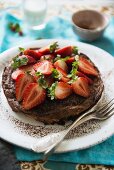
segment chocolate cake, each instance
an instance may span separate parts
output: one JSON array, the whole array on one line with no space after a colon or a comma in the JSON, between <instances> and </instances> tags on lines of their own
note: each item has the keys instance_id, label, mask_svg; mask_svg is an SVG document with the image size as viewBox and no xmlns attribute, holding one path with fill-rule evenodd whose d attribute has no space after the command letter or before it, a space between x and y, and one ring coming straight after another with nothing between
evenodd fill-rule
<instances>
[{"instance_id":1,"label":"chocolate cake","mask_svg":"<svg viewBox=\"0 0 114 170\"><path fill-rule=\"evenodd\" d=\"M72 94L68 97L63 100L51 100L47 97L45 101L41 104L29 110L24 109L22 105L16 100L15 87L15 83L11 76L13 70L10 64L6 67L5 67L2 78L2 86L4 91L5 97L6 95L7 100L13 111L18 112L22 112L33 117L37 120L43 122L47 124L61 123L68 120L77 118L80 114L82 114L91 108L97 103L101 96L104 88L100 73L98 69L99 68L96 68L98 72L98 76L92 78L93 82L91 86L90 84L90 96L86 98L74 93ZM88 57L83 54L83 55L86 59Z\"/></svg>"}]
</instances>

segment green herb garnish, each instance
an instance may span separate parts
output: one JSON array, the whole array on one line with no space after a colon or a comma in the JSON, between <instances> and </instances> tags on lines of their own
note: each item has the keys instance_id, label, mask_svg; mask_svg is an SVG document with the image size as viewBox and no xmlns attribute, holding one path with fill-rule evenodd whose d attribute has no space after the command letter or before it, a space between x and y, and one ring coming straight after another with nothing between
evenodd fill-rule
<instances>
[{"instance_id":1,"label":"green herb garnish","mask_svg":"<svg viewBox=\"0 0 114 170\"><path fill-rule=\"evenodd\" d=\"M42 73L40 72L36 72L35 75L38 76L42 76Z\"/></svg>"},{"instance_id":2,"label":"green herb garnish","mask_svg":"<svg viewBox=\"0 0 114 170\"><path fill-rule=\"evenodd\" d=\"M46 89L48 88L48 85L45 79L44 80L44 76L41 76L38 80L39 85L43 88Z\"/></svg>"},{"instance_id":3,"label":"green herb garnish","mask_svg":"<svg viewBox=\"0 0 114 170\"><path fill-rule=\"evenodd\" d=\"M66 61L71 57L69 56L64 57L66 58L61 58L61 55L57 55L57 57L55 57L54 62L58 61L59 60Z\"/></svg>"},{"instance_id":4,"label":"green herb garnish","mask_svg":"<svg viewBox=\"0 0 114 170\"><path fill-rule=\"evenodd\" d=\"M61 75L59 73L56 69L53 69L52 72L52 77L56 79L61 79Z\"/></svg>"},{"instance_id":5,"label":"green herb garnish","mask_svg":"<svg viewBox=\"0 0 114 170\"><path fill-rule=\"evenodd\" d=\"M19 58L18 54L17 56L13 58L13 63L11 65L12 68L15 69L16 69L21 66L26 65L27 65L28 59L26 57L20 58Z\"/></svg>"},{"instance_id":6,"label":"green herb garnish","mask_svg":"<svg viewBox=\"0 0 114 170\"><path fill-rule=\"evenodd\" d=\"M78 61L74 61L72 64L72 69L70 73L67 77L72 79L68 82L71 83L77 79L76 73L77 71L79 62Z\"/></svg>"},{"instance_id":7,"label":"green herb garnish","mask_svg":"<svg viewBox=\"0 0 114 170\"><path fill-rule=\"evenodd\" d=\"M48 88L48 97L52 98L50 99L53 100L55 99L55 90L57 83L58 82L56 82L52 84L50 88Z\"/></svg>"},{"instance_id":8,"label":"green herb garnish","mask_svg":"<svg viewBox=\"0 0 114 170\"><path fill-rule=\"evenodd\" d=\"M35 75L39 77L38 82L41 87L45 89L49 88L48 87L48 85L43 74L40 72L36 72Z\"/></svg>"},{"instance_id":9,"label":"green herb garnish","mask_svg":"<svg viewBox=\"0 0 114 170\"><path fill-rule=\"evenodd\" d=\"M22 54L25 50L25 49L21 47L19 47L19 50Z\"/></svg>"},{"instance_id":10,"label":"green herb garnish","mask_svg":"<svg viewBox=\"0 0 114 170\"><path fill-rule=\"evenodd\" d=\"M78 54L78 47L74 46L72 52L74 54Z\"/></svg>"},{"instance_id":11,"label":"green herb garnish","mask_svg":"<svg viewBox=\"0 0 114 170\"><path fill-rule=\"evenodd\" d=\"M58 47L58 43L56 42L54 42L54 43L50 45L50 53L53 53Z\"/></svg>"},{"instance_id":12,"label":"green herb garnish","mask_svg":"<svg viewBox=\"0 0 114 170\"><path fill-rule=\"evenodd\" d=\"M29 70L25 72L30 75L32 75L30 73L32 72Z\"/></svg>"}]
</instances>

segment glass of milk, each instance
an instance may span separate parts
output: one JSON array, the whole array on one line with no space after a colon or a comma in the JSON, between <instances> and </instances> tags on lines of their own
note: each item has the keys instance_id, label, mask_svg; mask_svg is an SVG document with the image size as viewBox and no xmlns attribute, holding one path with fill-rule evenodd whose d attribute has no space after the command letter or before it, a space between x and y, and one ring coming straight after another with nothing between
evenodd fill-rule
<instances>
[{"instance_id":1,"label":"glass of milk","mask_svg":"<svg viewBox=\"0 0 114 170\"><path fill-rule=\"evenodd\" d=\"M47 0L24 0L22 1L23 3L23 8L24 20L25 22L30 28L35 29L40 29L44 28L44 21L46 16L47 8Z\"/></svg>"}]
</instances>

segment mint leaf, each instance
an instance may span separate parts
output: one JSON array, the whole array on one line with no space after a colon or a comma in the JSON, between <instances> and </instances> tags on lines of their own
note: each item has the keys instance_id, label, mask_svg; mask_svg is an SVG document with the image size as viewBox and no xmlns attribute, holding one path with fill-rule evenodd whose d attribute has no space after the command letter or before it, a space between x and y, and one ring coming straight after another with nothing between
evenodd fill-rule
<instances>
[{"instance_id":1,"label":"mint leaf","mask_svg":"<svg viewBox=\"0 0 114 170\"><path fill-rule=\"evenodd\" d=\"M74 81L77 79L76 73L78 69L79 62L78 61L74 61L72 64L72 69L70 73L67 77L72 79L72 81L70 81L70 84L73 80Z\"/></svg>"},{"instance_id":2,"label":"mint leaf","mask_svg":"<svg viewBox=\"0 0 114 170\"><path fill-rule=\"evenodd\" d=\"M78 47L74 46L72 52L74 54L78 54Z\"/></svg>"},{"instance_id":3,"label":"mint leaf","mask_svg":"<svg viewBox=\"0 0 114 170\"><path fill-rule=\"evenodd\" d=\"M29 60L25 57L21 58L19 58L18 54L17 56L13 58L13 61L11 65L12 68L15 69L19 68L20 66L27 65L28 61Z\"/></svg>"},{"instance_id":4,"label":"mint leaf","mask_svg":"<svg viewBox=\"0 0 114 170\"><path fill-rule=\"evenodd\" d=\"M75 81L77 80L78 76L75 76L67 83L71 84Z\"/></svg>"},{"instance_id":5,"label":"mint leaf","mask_svg":"<svg viewBox=\"0 0 114 170\"><path fill-rule=\"evenodd\" d=\"M43 74L40 72L36 72L35 75L39 77L38 80L39 85L43 88L46 89L48 88L48 85Z\"/></svg>"},{"instance_id":6,"label":"mint leaf","mask_svg":"<svg viewBox=\"0 0 114 170\"><path fill-rule=\"evenodd\" d=\"M36 72L35 75L38 76L42 76L42 73L40 72Z\"/></svg>"},{"instance_id":7,"label":"mint leaf","mask_svg":"<svg viewBox=\"0 0 114 170\"><path fill-rule=\"evenodd\" d=\"M53 100L55 99L55 90L57 83L58 82L56 82L52 84L50 88L48 88L48 97L52 98L50 99Z\"/></svg>"},{"instance_id":8,"label":"mint leaf","mask_svg":"<svg viewBox=\"0 0 114 170\"><path fill-rule=\"evenodd\" d=\"M53 69L52 72L52 77L56 79L60 79L61 77L61 76L57 70L55 69Z\"/></svg>"},{"instance_id":9,"label":"mint leaf","mask_svg":"<svg viewBox=\"0 0 114 170\"><path fill-rule=\"evenodd\" d=\"M53 53L58 47L58 42L54 42L54 43L50 45L50 53Z\"/></svg>"},{"instance_id":10,"label":"mint leaf","mask_svg":"<svg viewBox=\"0 0 114 170\"><path fill-rule=\"evenodd\" d=\"M23 53L25 50L24 48L20 47L19 46L19 51Z\"/></svg>"},{"instance_id":11,"label":"mint leaf","mask_svg":"<svg viewBox=\"0 0 114 170\"><path fill-rule=\"evenodd\" d=\"M55 57L54 62L58 61L59 60L65 61L65 62L71 57L69 56L64 57L66 58L61 58L61 55L57 55L57 57Z\"/></svg>"},{"instance_id":12,"label":"mint leaf","mask_svg":"<svg viewBox=\"0 0 114 170\"><path fill-rule=\"evenodd\" d=\"M43 88L46 89L48 88L48 85L45 79L44 78L43 74L41 77L40 75L40 78L38 80L39 85Z\"/></svg>"}]
</instances>

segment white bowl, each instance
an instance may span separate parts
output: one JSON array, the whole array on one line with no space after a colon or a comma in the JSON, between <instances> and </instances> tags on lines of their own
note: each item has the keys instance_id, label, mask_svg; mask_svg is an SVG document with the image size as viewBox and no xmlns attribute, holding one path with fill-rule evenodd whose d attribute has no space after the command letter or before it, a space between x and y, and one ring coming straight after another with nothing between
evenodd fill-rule
<instances>
[{"instance_id":1,"label":"white bowl","mask_svg":"<svg viewBox=\"0 0 114 170\"><path fill-rule=\"evenodd\" d=\"M106 15L94 10L81 10L79 11L74 13L72 16L73 29L76 34L80 36L80 38L84 40L91 41L95 40L102 36L109 23L109 16Z\"/></svg>"}]
</instances>

